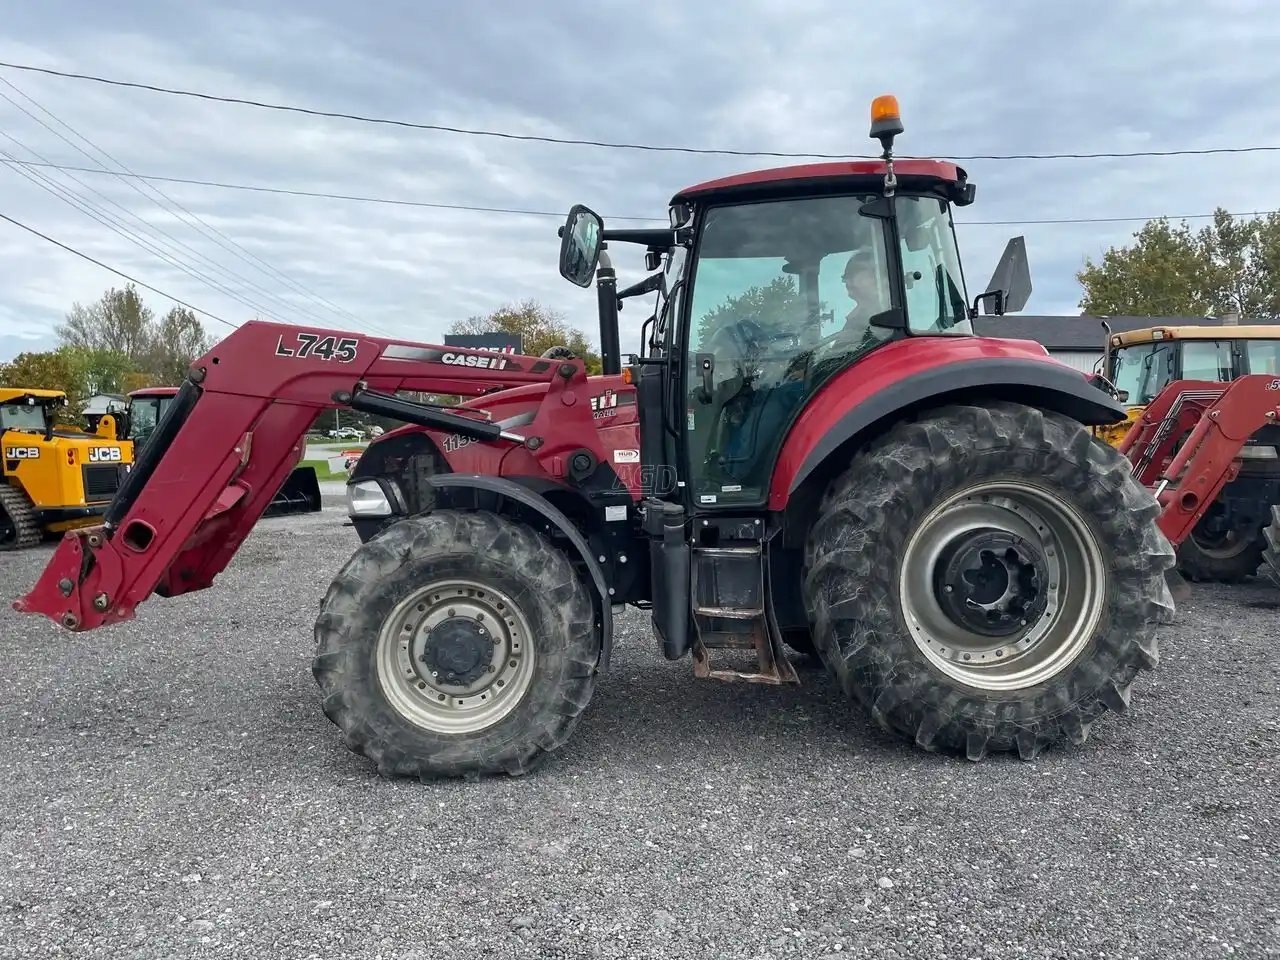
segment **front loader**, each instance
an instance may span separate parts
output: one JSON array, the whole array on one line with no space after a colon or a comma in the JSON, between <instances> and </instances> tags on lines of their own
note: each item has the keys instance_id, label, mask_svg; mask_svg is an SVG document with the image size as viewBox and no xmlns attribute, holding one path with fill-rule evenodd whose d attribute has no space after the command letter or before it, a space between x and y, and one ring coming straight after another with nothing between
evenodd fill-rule
<instances>
[{"instance_id":1,"label":"front loader","mask_svg":"<svg viewBox=\"0 0 1280 960\"><path fill-rule=\"evenodd\" d=\"M120 419L123 434L137 447L141 447L148 439L178 392L176 387L156 386L135 390L129 393L127 406ZM267 506L263 516L270 517L322 511L322 499L317 473L312 466L299 466L290 473Z\"/></svg>"},{"instance_id":2,"label":"front loader","mask_svg":"<svg viewBox=\"0 0 1280 960\"><path fill-rule=\"evenodd\" d=\"M1118 400L1032 342L975 337L976 312L1020 310L1031 290L1020 241L1013 241L988 289L969 301L950 214L976 194L963 169L938 160L893 160L892 141L903 130L893 97L874 102L871 133L884 147L881 159L761 170L697 184L671 198L669 227L611 230L587 207L574 206L561 232L560 274L576 285L596 284L604 373L588 378L582 360L555 349L545 357L515 356L255 322L245 324L196 362L99 528L68 534L34 587L14 605L78 632L125 620L153 593L168 598L212 585L302 454L304 433L321 410L337 405L406 422L370 446L351 477L348 507L363 541L327 588L315 626L314 670L327 715L382 774L427 777L529 772L569 738L611 657L615 617L629 605L648 610L663 657L691 661L697 677L749 683L800 683L787 649L811 652L881 727L925 749L978 758L1010 750L1027 759L1062 740L1080 744L1103 713L1127 709L1135 677L1157 665L1157 625L1173 611L1165 580L1174 552L1156 523L1159 505L1118 453L1089 432L1126 416ZM619 302L640 291L658 294L639 353L623 363L618 336ZM610 252L614 245L642 246L650 277L619 292ZM407 399L406 390L471 398L449 409Z\"/></svg>"}]
</instances>

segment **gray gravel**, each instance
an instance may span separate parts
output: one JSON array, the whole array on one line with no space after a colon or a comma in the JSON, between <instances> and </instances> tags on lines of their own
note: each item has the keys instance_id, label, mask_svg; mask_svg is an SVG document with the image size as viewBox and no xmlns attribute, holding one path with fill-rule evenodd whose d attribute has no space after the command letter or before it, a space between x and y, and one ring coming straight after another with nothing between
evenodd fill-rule
<instances>
[{"instance_id":1,"label":"gray gravel","mask_svg":"<svg viewBox=\"0 0 1280 960\"><path fill-rule=\"evenodd\" d=\"M1280 597L1263 586L1200 587L1164 640L1162 669L1136 689L1133 714L1099 723L1085 748L1051 751L1032 763L1000 758L976 765L926 754L885 738L811 668L801 689L774 690L694 681L689 664L661 661L642 614L624 616L618 653L573 741L534 777L439 785L384 781L345 747L321 712L309 668L310 629L323 586L356 544L334 508L318 516L264 521L211 591L144 604L137 622L76 637L8 607L47 560L50 548L0 558L0 651L8 676L0 713L0 956L241 957L774 957L981 958L1280 957L1280 704L1276 642Z\"/></svg>"}]
</instances>

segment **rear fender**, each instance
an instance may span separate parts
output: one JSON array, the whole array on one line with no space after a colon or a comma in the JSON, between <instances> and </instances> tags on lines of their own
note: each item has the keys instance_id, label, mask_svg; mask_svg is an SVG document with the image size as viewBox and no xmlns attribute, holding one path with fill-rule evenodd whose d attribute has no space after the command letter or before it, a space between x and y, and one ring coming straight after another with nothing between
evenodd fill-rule
<instances>
[{"instance_id":1,"label":"rear fender","mask_svg":"<svg viewBox=\"0 0 1280 960\"><path fill-rule=\"evenodd\" d=\"M542 492L503 477L463 474L441 474L430 477L428 481L435 490L436 507L460 510L487 510L520 520L535 528L552 532L567 541L575 565L582 571L593 594L601 636L601 650L597 668L601 672L607 671L611 655L613 630L612 601L604 571L587 540L574 522ZM549 486L572 493L566 488L548 481Z\"/></svg>"},{"instance_id":2,"label":"rear fender","mask_svg":"<svg viewBox=\"0 0 1280 960\"><path fill-rule=\"evenodd\" d=\"M806 411L785 442L771 485L770 508L786 511L789 546L807 530L809 517L828 483L850 462L858 448L897 422L925 409L958 402L1011 401L1067 415L1086 425L1104 425L1124 420L1125 407L1090 383L1081 372L1044 356L1026 355L947 360L881 383L874 377L843 391L824 390L813 404L826 403L826 411ZM820 429L798 430L806 417L818 412Z\"/></svg>"}]
</instances>

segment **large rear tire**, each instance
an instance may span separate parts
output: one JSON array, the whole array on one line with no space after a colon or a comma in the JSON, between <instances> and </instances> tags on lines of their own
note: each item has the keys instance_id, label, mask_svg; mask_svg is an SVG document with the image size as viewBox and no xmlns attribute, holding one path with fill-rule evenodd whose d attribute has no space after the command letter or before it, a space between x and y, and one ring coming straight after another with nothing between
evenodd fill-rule
<instances>
[{"instance_id":1,"label":"large rear tire","mask_svg":"<svg viewBox=\"0 0 1280 960\"><path fill-rule=\"evenodd\" d=\"M951 406L898 425L864 450L826 492L808 541L804 586L817 649L848 695L862 703L881 727L924 748L979 760L990 752L1017 751L1025 760L1063 739L1082 745L1092 723L1108 710L1124 712L1136 676L1158 664L1157 623L1171 618L1173 605L1164 574L1174 563L1174 551L1154 523L1159 508L1151 494L1132 478L1127 461L1077 422L1057 414L1003 401L986 406Z\"/></svg>"},{"instance_id":2,"label":"large rear tire","mask_svg":"<svg viewBox=\"0 0 1280 960\"><path fill-rule=\"evenodd\" d=\"M1270 524L1261 532L1264 545L1261 562L1258 573L1275 587L1280 587L1280 505L1272 505L1270 513Z\"/></svg>"},{"instance_id":3,"label":"large rear tire","mask_svg":"<svg viewBox=\"0 0 1280 960\"><path fill-rule=\"evenodd\" d=\"M373 760L382 776L411 776L426 779L502 773L517 775L532 771L567 740L591 698L600 643L591 596L566 555L530 527L493 513L443 511L401 520L358 549L330 586L315 626L317 649L312 671L324 694L323 711L344 733L348 748Z\"/></svg>"}]
</instances>

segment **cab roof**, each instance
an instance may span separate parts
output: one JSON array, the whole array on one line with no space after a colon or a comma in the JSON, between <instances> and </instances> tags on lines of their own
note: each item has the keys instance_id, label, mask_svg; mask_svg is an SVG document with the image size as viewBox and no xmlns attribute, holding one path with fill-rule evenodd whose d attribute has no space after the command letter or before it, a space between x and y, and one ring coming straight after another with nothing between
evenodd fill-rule
<instances>
[{"instance_id":1,"label":"cab roof","mask_svg":"<svg viewBox=\"0 0 1280 960\"><path fill-rule=\"evenodd\" d=\"M1156 325L1114 334L1112 338L1113 345L1130 346L1156 341L1179 340L1205 340L1280 339L1280 324L1256 325Z\"/></svg>"},{"instance_id":2,"label":"cab roof","mask_svg":"<svg viewBox=\"0 0 1280 960\"><path fill-rule=\"evenodd\" d=\"M177 387L162 386L142 388L128 393L129 398L163 397L176 395L178 391Z\"/></svg>"},{"instance_id":3,"label":"cab roof","mask_svg":"<svg viewBox=\"0 0 1280 960\"><path fill-rule=\"evenodd\" d=\"M25 397L32 397L43 400L58 400L67 398L65 392L56 390L29 388L20 388L0 387L0 403L7 403Z\"/></svg>"},{"instance_id":4,"label":"cab roof","mask_svg":"<svg viewBox=\"0 0 1280 960\"><path fill-rule=\"evenodd\" d=\"M671 199L672 204L754 194L780 194L816 189L824 190L869 188L877 190L886 171L885 161L877 160L840 161L784 166L735 174L686 187ZM900 159L893 162L900 190L929 189L942 192L959 206L973 201L973 190L964 170L952 162L930 159Z\"/></svg>"}]
</instances>

